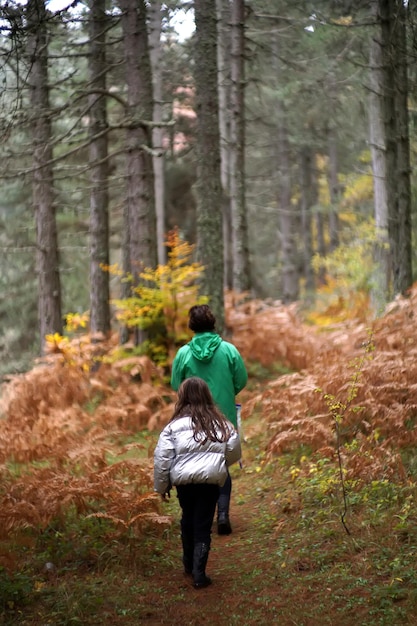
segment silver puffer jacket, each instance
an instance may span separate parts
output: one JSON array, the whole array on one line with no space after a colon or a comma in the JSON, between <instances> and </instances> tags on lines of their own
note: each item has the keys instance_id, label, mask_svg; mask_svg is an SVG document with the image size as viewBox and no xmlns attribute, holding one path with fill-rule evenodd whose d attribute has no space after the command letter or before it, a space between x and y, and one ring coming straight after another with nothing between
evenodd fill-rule
<instances>
[{"instance_id":1,"label":"silver puffer jacket","mask_svg":"<svg viewBox=\"0 0 417 626\"><path fill-rule=\"evenodd\" d=\"M231 434L227 442L214 442L209 440L203 445L194 439L191 417L185 416L176 419L169 423L160 434L154 454L154 490L163 495L173 486L194 483L206 483L223 485L227 477L227 467L238 461L241 457L241 448L239 436L230 423Z\"/></svg>"}]
</instances>

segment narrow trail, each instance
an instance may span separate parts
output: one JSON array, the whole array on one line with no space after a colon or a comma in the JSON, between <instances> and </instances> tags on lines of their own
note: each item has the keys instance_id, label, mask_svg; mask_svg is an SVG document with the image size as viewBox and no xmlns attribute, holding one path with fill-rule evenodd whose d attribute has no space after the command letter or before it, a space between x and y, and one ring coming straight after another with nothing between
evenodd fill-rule
<instances>
[{"instance_id":1,"label":"narrow trail","mask_svg":"<svg viewBox=\"0 0 417 626\"><path fill-rule=\"evenodd\" d=\"M167 540L163 564L154 574L155 596L142 598L146 603L142 623L154 626L171 625L194 626L205 624L226 626L236 624L247 626L254 624L265 625L276 623L274 617L281 605L275 572L263 567L263 555L268 551L273 529L259 521L259 506L263 509L262 519L268 518L265 507L269 506L265 500L267 494L262 486L257 486L259 475L258 457L262 452L262 448L251 443L243 443L244 461L242 470L237 465L231 468L233 486L231 510L232 534L228 536L218 536L214 523L207 571L214 583L204 590L194 590L190 576L186 577L182 571L179 525L180 510L177 502L170 504L174 519L172 529Z\"/></svg>"},{"instance_id":2,"label":"narrow trail","mask_svg":"<svg viewBox=\"0 0 417 626\"><path fill-rule=\"evenodd\" d=\"M362 618L355 605L349 605L349 593L367 593L345 589L346 580L340 579L341 589L336 592L337 599L329 603L330 587L326 586L326 575L314 561L312 549L310 559L293 545L301 515L297 493L288 482L288 476L282 475L279 463L264 463L267 432L260 433L261 424L253 419L252 433L248 428L248 442L243 445L244 462L242 471L237 465L231 468L233 483L231 511L232 532L231 536L218 536L214 524L207 572L214 584L199 591L193 588L191 578L184 575L182 570L179 526L180 510L177 502L169 504L174 520L171 530L164 544L166 552L160 556L161 562L151 573L154 591L139 599L143 607L141 623L151 626L271 626L364 626L368 624L365 600L361 610L365 612ZM305 541L311 546L320 539L307 531ZM333 560L331 542L329 542L329 562ZM377 622L384 626L392 626L392 622Z\"/></svg>"}]
</instances>

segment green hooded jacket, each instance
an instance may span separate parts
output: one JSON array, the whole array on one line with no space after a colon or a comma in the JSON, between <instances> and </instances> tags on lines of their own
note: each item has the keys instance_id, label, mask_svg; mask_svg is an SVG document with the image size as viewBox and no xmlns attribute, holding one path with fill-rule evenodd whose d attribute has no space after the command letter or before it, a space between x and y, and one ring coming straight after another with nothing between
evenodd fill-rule
<instances>
[{"instance_id":1,"label":"green hooded jacket","mask_svg":"<svg viewBox=\"0 0 417 626\"><path fill-rule=\"evenodd\" d=\"M176 392L184 379L196 376L205 380L209 387L215 402L221 411L236 427L237 421L235 402L235 396L246 386L248 375L242 358L236 347L232 344L223 340L215 331L209 332L196 333L191 341L179 349L175 357L172 368L171 385Z\"/></svg>"}]
</instances>

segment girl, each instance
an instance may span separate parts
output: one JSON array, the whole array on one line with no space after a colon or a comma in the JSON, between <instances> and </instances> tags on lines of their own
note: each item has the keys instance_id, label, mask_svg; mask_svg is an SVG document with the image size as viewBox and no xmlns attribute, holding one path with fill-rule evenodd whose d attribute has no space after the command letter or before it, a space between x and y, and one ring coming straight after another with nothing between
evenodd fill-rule
<instances>
[{"instance_id":1,"label":"girl","mask_svg":"<svg viewBox=\"0 0 417 626\"><path fill-rule=\"evenodd\" d=\"M184 570L186 574L192 574L194 586L197 590L207 586L212 582L205 572L211 541L211 530L220 488L225 482L228 476L228 466L238 461L242 455L239 437L233 426L220 412L215 405L207 383L199 377L191 377L182 382L178 391L178 399L171 420L161 433L154 454L154 487L164 500L169 497L171 487L176 486L179 502L182 510L181 531Z\"/></svg>"}]
</instances>

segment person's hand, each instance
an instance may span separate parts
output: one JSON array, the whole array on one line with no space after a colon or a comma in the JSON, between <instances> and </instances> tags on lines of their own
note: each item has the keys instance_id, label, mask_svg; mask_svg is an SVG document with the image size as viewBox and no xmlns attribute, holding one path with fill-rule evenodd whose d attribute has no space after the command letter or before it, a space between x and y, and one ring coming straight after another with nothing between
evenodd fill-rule
<instances>
[{"instance_id":1,"label":"person's hand","mask_svg":"<svg viewBox=\"0 0 417 626\"><path fill-rule=\"evenodd\" d=\"M161 493L161 497L162 501L167 502L170 498L170 492L169 490L162 494Z\"/></svg>"}]
</instances>

